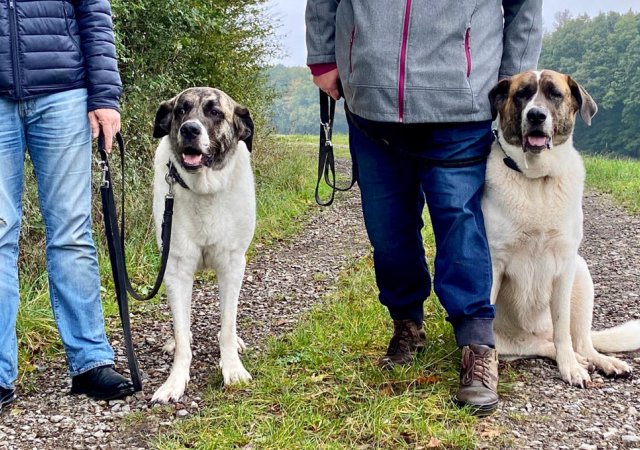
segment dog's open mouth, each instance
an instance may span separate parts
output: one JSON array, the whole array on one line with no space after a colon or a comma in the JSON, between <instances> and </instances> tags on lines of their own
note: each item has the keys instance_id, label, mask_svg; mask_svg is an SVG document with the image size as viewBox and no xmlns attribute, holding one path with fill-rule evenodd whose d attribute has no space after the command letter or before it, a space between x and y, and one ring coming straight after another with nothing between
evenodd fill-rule
<instances>
[{"instance_id":1,"label":"dog's open mouth","mask_svg":"<svg viewBox=\"0 0 640 450\"><path fill-rule=\"evenodd\" d=\"M542 132L537 131L533 131L533 132L523 137L523 152L539 153L546 149L551 149L551 138L547 135Z\"/></svg>"},{"instance_id":2,"label":"dog's open mouth","mask_svg":"<svg viewBox=\"0 0 640 450\"><path fill-rule=\"evenodd\" d=\"M182 157L182 164L186 169L191 170L195 170L203 166L204 160L204 155L200 150L193 147L187 147L183 150Z\"/></svg>"}]
</instances>

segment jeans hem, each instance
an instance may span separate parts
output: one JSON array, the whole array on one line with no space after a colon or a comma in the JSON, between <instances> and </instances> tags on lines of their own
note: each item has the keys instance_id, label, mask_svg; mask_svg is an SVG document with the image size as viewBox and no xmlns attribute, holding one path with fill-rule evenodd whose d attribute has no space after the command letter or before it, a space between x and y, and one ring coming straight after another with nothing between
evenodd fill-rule
<instances>
[{"instance_id":1,"label":"jeans hem","mask_svg":"<svg viewBox=\"0 0 640 450\"><path fill-rule=\"evenodd\" d=\"M0 388L7 389L11 390L15 388L14 385L10 384L8 384L0 383Z\"/></svg>"},{"instance_id":2,"label":"jeans hem","mask_svg":"<svg viewBox=\"0 0 640 450\"><path fill-rule=\"evenodd\" d=\"M486 345L491 347L495 347L495 341L493 331L493 318L476 318L472 319L464 319L452 325L453 326L458 347L462 347L474 344L479 345Z\"/></svg>"},{"instance_id":3,"label":"jeans hem","mask_svg":"<svg viewBox=\"0 0 640 450\"><path fill-rule=\"evenodd\" d=\"M110 360L102 360L104 361L99 361L91 364L81 369L74 371L69 371L69 375L72 377L83 374L84 373L95 368L105 366L114 366L114 361Z\"/></svg>"}]
</instances>

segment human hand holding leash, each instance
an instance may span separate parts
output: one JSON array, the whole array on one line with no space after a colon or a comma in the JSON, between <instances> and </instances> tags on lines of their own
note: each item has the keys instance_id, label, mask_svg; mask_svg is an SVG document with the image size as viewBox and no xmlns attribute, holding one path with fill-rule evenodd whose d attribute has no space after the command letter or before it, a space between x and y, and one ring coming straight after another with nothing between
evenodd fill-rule
<instances>
[{"instance_id":1,"label":"human hand holding leash","mask_svg":"<svg viewBox=\"0 0 640 450\"><path fill-rule=\"evenodd\" d=\"M111 152L113 137L120 131L121 123L120 113L113 109L104 108L91 111L88 113L93 139L97 139L101 131L104 137L105 152L110 153Z\"/></svg>"},{"instance_id":2,"label":"human hand holding leash","mask_svg":"<svg viewBox=\"0 0 640 450\"><path fill-rule=\"evenodd\" d=\"M334 69L319 76L313 76L313 81L315 85L325 92L336 101L341 97L340 91L338 86L339 84L339 76L338 69Z\"/></svg>"}]
</instances>

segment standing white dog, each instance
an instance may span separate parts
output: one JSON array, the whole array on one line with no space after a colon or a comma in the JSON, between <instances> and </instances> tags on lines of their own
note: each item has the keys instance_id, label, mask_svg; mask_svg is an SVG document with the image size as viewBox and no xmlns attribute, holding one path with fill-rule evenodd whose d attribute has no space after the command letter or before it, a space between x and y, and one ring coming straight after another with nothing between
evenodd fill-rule
<instances>
[{"instance_id":1,"label":"standing white dog","mask_svg":"<svg viewBox=\"0 0 640 450\"><path fill-rule=\"evenodd\" d=\"M250 157L253 123L248 110L238 104L224 92L211 88L190 88L161 104L156 114L154 137L162 139L155 153L154 197L153 208L157 237L159 245L165 197L167 190L166 178L169 162L173 168L171 174L177 181L174 188L175 200L171 244L165 277L165 285L173 318L174 336L164 347L167 352L175 351L170 377L153 395L152 402L178 401L187 387L192 356L190 322L193 278L197 270L208 268L215 269L219 285L221 316L221 331L219 335L220 363L225 385L250 380L251 376L244 368L238 353L246 348L236 331L237 305L245 268L245 254L253 237L255 226L255 192Z\"/></svg>"},{"instance_id":2,"label":"standing white dog","mask_svg":"<svg viewBox=\"0 0 640 450\"><path fill-rule=\"evenodd\" d=\"M497 350L501 357L511 358L541 356L556 360L562 378L570 384L585 387L590 378L588 369L594 367L609 376L627 376L632 368L624 361L598 353L629 351L640 348L640 321L632 321L611 329L592 333L593 285L586 262L577 254L582 237L582 199L585 173L581 159L574 147L572 137L577 111L588 125L598 108L587 91L567 75L545 70L523 73L502 81L489 93L494 115L498 117L498 134L488 161L486 186L482 204L493 265L493 281L492 300L496 307L494 327Z\"/></svg>"}]
</instances>

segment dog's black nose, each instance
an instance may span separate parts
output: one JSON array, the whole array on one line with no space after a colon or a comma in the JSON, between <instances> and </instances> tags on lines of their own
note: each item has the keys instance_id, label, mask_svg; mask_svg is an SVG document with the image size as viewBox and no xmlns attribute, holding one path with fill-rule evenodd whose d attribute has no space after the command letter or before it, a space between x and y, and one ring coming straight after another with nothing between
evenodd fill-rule
<instances>
[{"instance_id":1,"label":"dog's black nose","mask_svg":"<svg viewBox=\"0 0 640 450\"><path fill-rule=\"evenodd\" d=\"M543 123L546 119L547 118L547 114L543 109L539 108L533 108L527 112L527 119L531 124L535 125L539 125Z\"/></svg>"},{"instance_id":2,"label":"dog's black nose","mask_svg":"<svg viewBox=\"0 0 640 450\"><path fill-rule=\"evenodd\" d=\"M201 133L201 127L197 124L192 122L188 122L183 124L180 129L180 133L184 138L191 139L200 135Z\"/></svg>"}]
</instances>

